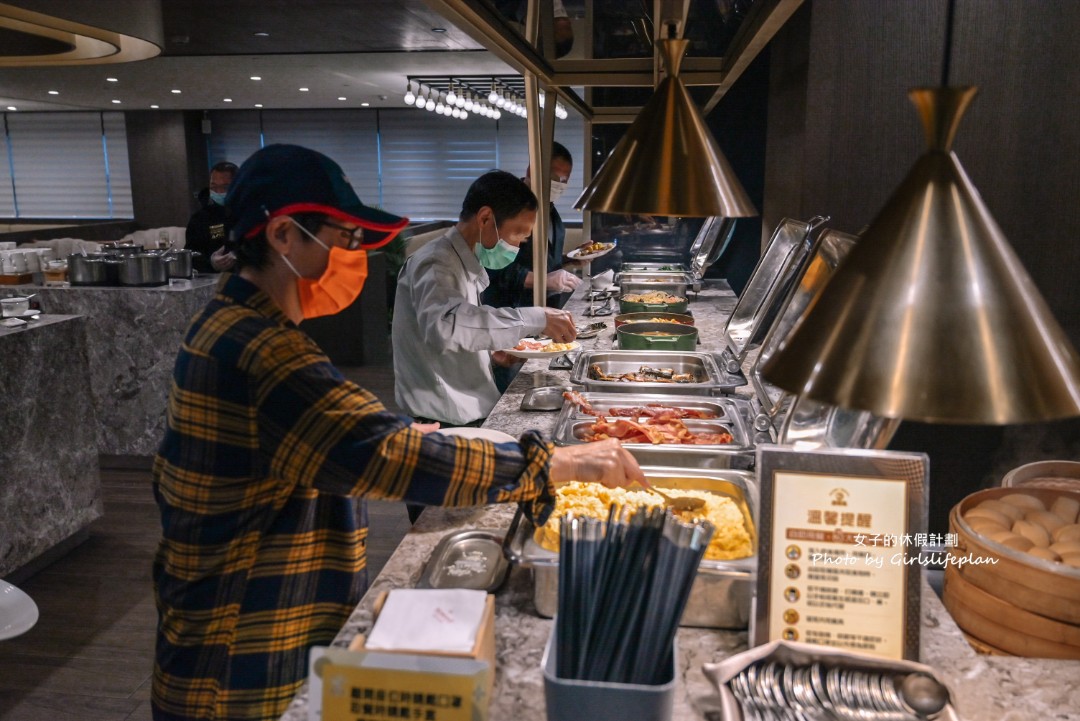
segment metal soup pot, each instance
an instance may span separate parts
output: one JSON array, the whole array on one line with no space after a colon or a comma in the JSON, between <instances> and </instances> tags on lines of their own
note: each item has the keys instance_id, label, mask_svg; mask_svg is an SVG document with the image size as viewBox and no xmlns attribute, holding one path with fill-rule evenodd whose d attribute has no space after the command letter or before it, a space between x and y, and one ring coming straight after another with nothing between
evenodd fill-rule
<instances>
[{"instance_id":1,"label":"metal soup pot","mask_svg":"<svg viewBox=\"0 0 1080 721\"><path fill-rule=\"evenodd\" d=\"M645 312L653 312L682 314L686 312L688 307L688 302L685 297L676 299L676 302L664 303L648 303L636 301L627 301L625 296L619 298L620 313L623 314Z\"/></svg>"},{"instance_id":2,"label":"metal soup pot","mask_svg":"<svg viewBox=\"0 0 1080 721\"><path fill-rule=\"evenodd\" d=\"M165 260L158 254L143 253L126 257L120 266L119 279L121 285L148 287L164 285L168 283L168 272Z\"/></svg>"},{"instance_id":3,"label":"metal soup pot","mask_svg":"<svg viewBox=\"0 0 1080 721\"><path fill-rule=\"evenodd\" d=\"M698 339L698 331L696 327L672 323L630 323L618 327L617 332L620 350L681 351L695 351Z\"/></svg>"},{"instance_id":4,"label":"metal soup pot","mask_svg":"<svg viewBox=\"0 0 1080 721\"><path fill-rule=\"evenodd\" d=\"M168 277L173 278L185 278L189 279L193 277L193 258L200 255L199 253L188 249L180 249L168 251L162 256L167 264Z\"/></svg>"},{"instance_id":5,"label":"metal soup pot","mask_svg":"<svg viewBox=\"0 0 1080 721\"><path fill-rule=\"evenodd\" d=\"M617 328L627 323L648 323L657 318L674 321L679 324L694 326L694 317L687 314L657 312L655 313L626 313L615 316L615 326Z\"/></svg>"},{"instance_id":6,"label":"metal soup pot","mask_svg":"<svg viewBox=\"0 0 1080 721\"><path fill-rule=\"evenodd\" d=\"M74 286L83 286L106 285L108 281L105 258L104 254L73 254L68 256L68 262L69 282Z\"/></svg>"}]
</instances>

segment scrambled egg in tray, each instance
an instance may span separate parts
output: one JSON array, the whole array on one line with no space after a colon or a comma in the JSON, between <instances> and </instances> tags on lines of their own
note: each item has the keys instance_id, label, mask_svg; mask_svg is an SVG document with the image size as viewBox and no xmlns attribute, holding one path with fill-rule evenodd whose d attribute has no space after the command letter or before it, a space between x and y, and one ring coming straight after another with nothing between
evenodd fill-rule
<instances>
[{"instance_id":1,"label":"scrambled egg in tray","mask_svg":"<svg viewBox=\"0 0 1080 721\"><path fill-rule=\"evenodd\" d=\"M559 517L569 514L607 520L610 505L639 507L663 505L663 499L651 492L609 488L597 483L571 482L556 488L556 507L546 524L536 530L535 541L544 548L558 553L560 543ZM707 560L731 560L744 558L753 554L752 541L739 508L731 498L705 491L679 489L673 494L705 499L706 505L699 510L675 513L685 520L704 518L711 522L716 529L704 556Z\"/></svg>"}]
</instances>

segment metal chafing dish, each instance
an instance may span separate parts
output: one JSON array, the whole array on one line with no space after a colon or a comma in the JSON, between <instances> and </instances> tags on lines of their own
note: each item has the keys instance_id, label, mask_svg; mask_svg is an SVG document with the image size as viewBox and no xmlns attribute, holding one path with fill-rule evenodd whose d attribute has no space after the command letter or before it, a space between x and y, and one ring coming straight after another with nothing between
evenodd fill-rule
<instances>
[{"instance_id":1,"label":"metal chafing dish","mask_svg":"<svg viewBox=\"0 0 1080 721\"><path fill-rule=\"evenodd\" d=\"M687 297L687 289L695 287L695 278L688 272L637 271L633 272L624 270L615 279L620 288L620 294L643 293L654 291L662 291L678 297ZM700 280L696 284L700 287Z\"/></svg>"},{"instance_id":2,"label":"metal chafing dish","mask_svg":"<svg viewBox=\"0 0 1080 721\"><path fill-rule=\"evenodd\" d=\"M730 396L711 397L674 395L591 393L586 392L580 394L596 411L605 413L612 409L626 408L657 404L712 412L716 416L711 419L687 419L683 421L691 431L716 432L723 429L732 434L733 442L729 444L704 444L698 445L629 443L624 446L644 465L707 469L726 468L749 469L754 465L754 448L760 437L750 431L754 410L749 399ZM586 429L596 418L581 412L577 404L566 401L556 419L551 438L557 445L571 445L585 442L580 438Z\"/></svg>"},{"instance_id":3,"label":"metal chafing dish","mask_svg":"<svg viewBox=\"0 0 1080 721\"><path fill-rule=\"evenodd\" d=\"M684 273L690 272L690 268L687 264L681 263L638 262L624 262L621 267L621 272L661 272Z\"/></svg>"},{"instance_id":4,"label":"metal chafing dish","mask_svg":"<svg viewBox=\"0 0 1080 721\"><path fill-rule=\"evenodd\" d=\"M738 470L702 470L647 466L642 468L650 482L663 488L703 490L731 497L741 510L750 535L754 554L747 558L727 561L703 560L679 625L731 629L746 629L750 620L751 601L758 566L756 533L758 513L759 490L753 474ZM537 612L542 616L552 617L557 609L558 587L558 554L541 547L535 540L535 527L519 511L507 533L505 551L512 562L532 567L535 582L534 597Z\"/></svg>"},{"instance_id":5,"label":"metal chafing dish","mask_svg":"<svg viewBox=\"0 0 1080 721\"><path fill-rule=\"evenodd\" d=\"M630 393L652 393L706 395L729 392L746 383L745 378L741 373L733 374L721 369L711 354L702 352L607 351L583 351L578 357L571 372L570 382L583 386L590 391ZM668 369L680 374L692 374L694 380L690 382L629 382L594 380L589 377L589 368L596 364L605 374L614 375L637 372L643 366Z\"/></svg>"},{"instance_id":6,"label":"metal chafing dish","mask_svg":"<svg viewBox=\"0 0 1080 721\"><path fill-rule=\"evenodd\" d=\"M825 285L842 260L858 240L856 236L829 229L822 232L811 257L803 272L799 274L781 306L776 319L768 331L750 374L755 391L764 411L771 417L775 417L787 394L781 389L768 383L763 379L761 371L768 360L781 350L788 336L804 315L816 295Z\"/></svg>"},{"instance_id":7,"label":"metal chafing dish","mask_svg":"<svg viewBox=\"0 0 1080 721\"><path fill-rule=\"evenodd\" d=\"M812 231L828 219L819 216L809 221L782 220L774 232L764 253L754 269L724 330L732 368L739 368L748 351L760 344L779 311L780 304L788 289L800 274L813 247Z\"/></svg>"}]
</instances>

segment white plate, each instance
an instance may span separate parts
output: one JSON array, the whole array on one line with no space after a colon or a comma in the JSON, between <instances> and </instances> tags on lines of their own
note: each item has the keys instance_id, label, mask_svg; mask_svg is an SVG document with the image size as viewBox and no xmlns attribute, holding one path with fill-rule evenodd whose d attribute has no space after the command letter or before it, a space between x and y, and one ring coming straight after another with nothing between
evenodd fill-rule
<instances>
[{"instance_id":1,"label":"white plate","mask_svg":"<svg viewBox=\"0 0 1080 721\"><path fill-rule=\"evenodd\" d=\"M486 440L497 443L513 442L517 442L517 439L507 433L491 429L471 427L456 427L452 428L441 429L435 432L445 435L461 437L468 439L477 439Z\"/></svg>"},{"instance_id":2,"label":"white plate","mask_svg":"<svg viewBox=\"0 0 1080 721\"><path fill-rule=\"evenodd\" d=\"M41 315L43 311L39 310L29 310L20 313L10 314L4 314L3 317L6 318L11 318L24 319L33 318Z\"/></svg>"},{"instance_id":3,"label":"white plate","mask_svg":"<svg viewBox=\"0 0 1080 721\"><path fill-rule=\"evenodd\" d=\"M565 256L574 260L589 260L597 258L607 254L615 248L615 243L605 243L606 248L590 253L582 253L580 247L570 251Z\"/></svg>"},{"instance_id":4,"label":"white plate","mask_svg":"<svg viewBox=\"0 0 1080 721\"><path fill-rule=\"evenodd\" d=\"M564 350L524 350L506 349L505 352L516 357L525 359L542 358L553 358L562 356L579 349L581 345L575 342L570 347Z\"/></svg>"},{"instance_id":5,"label":"white plate","mask_svg":"<svg viewBox=\"0 0 1080 721\"><path fill-rule=\"evenodd\" d=\"M39 611L33 600L25 593L16 587L4 581L0 581L0 640L13 638L26 632L35 625L39 617Z\"/></svg>"}]
</instances>

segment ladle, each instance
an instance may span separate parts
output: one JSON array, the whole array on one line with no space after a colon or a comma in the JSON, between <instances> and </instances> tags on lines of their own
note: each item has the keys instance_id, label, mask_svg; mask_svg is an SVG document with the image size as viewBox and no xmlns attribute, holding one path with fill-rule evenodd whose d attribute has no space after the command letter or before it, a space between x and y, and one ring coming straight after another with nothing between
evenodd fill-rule
<instances>
[{"instance_id":1,"label":"ladle","mask_svg":"<svg viewBox=\"0 0 1080 721\"><path fill-rule=\"evenodd\" d=\"M705 499L683 496L675 496L669 495L653 486L646 480L640 480L638 483L648 490L662 497L665 501L666 505L676 511L694 511L702 508L705 504Z\"/></svg>"}]
</instances>

